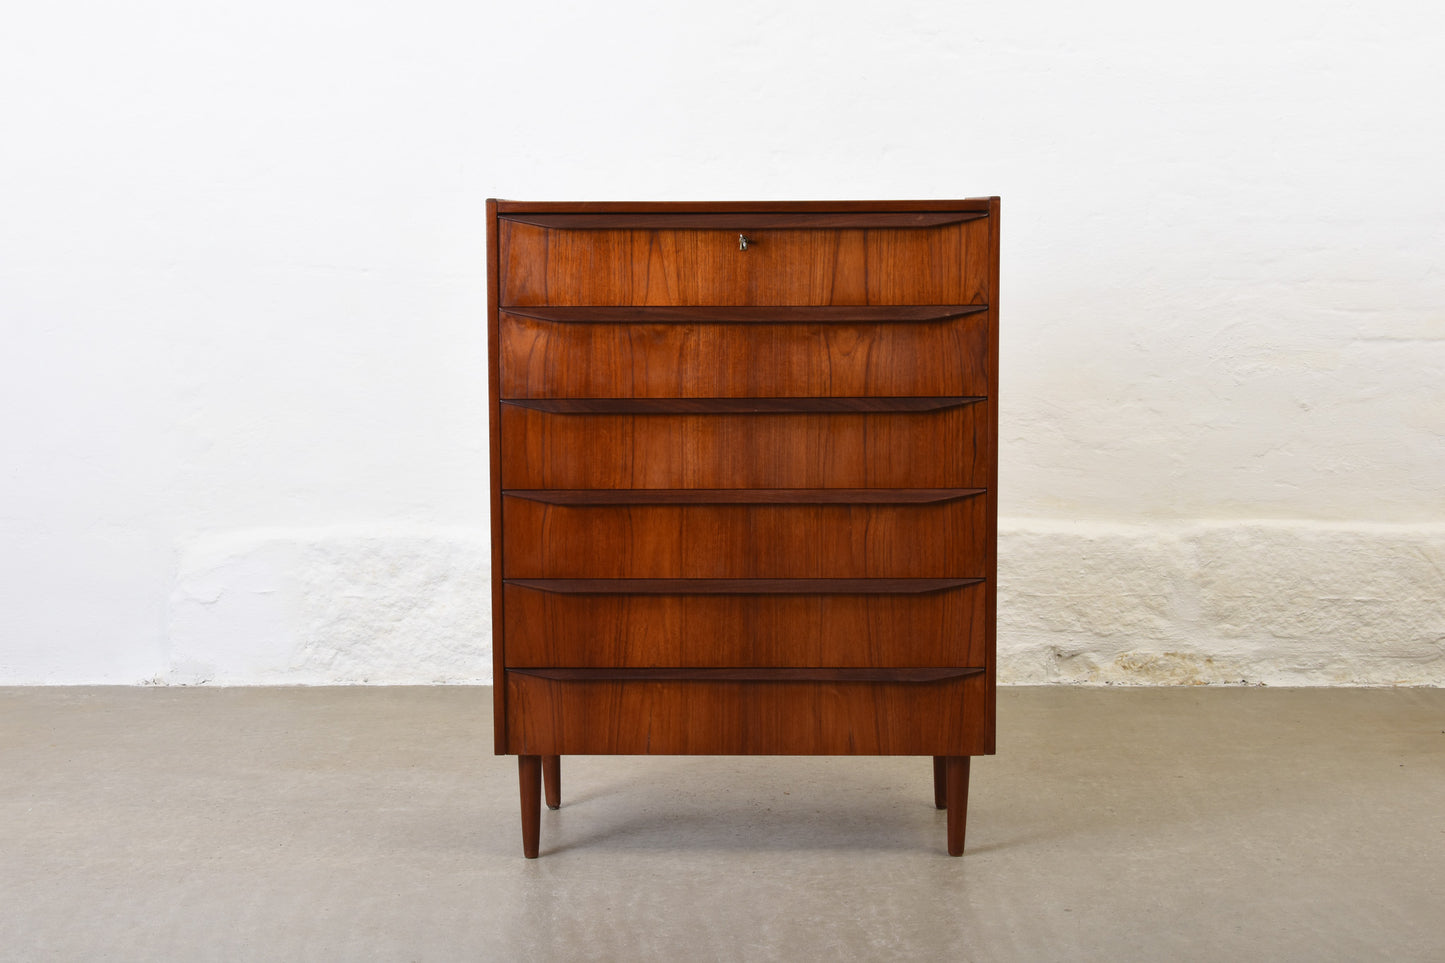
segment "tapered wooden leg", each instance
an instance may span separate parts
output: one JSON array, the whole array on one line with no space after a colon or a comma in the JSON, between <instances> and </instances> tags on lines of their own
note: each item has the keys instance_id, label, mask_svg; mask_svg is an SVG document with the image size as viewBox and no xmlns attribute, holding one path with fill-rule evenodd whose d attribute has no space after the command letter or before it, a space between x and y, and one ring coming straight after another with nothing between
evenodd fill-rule
<instances>
[{"instance_id":1,"label":"tapered wooden leg","mask_svg":"<svg viewBox=\"0 0 1445 963\"><path fill-rule=\"evenodd\" d=\"M555 755L541 757L542 763L542 774L546 803L549 809L556 810L560 808L561 795L560 778L560 756Z\"/></svg>"},{"instance_id":2,"label":"tapered wooden leg","mask_svg":"<svg viewBox=\"0 0 1445 963\"><path fill-rule=\"evenodd\" d=\"M946 780L945 776L946 766L946 757L940 756L933 756L933 765L934 800L936 809L946 809Z\"/></svg>"},{"instance_id":3,"label":"tapered wooden leg","mask_svg":"<svg viewBox=\"0 0 1445 963\"><path fill-rule=\"evenodd\" d=\"M538 854L540 807L541 757L534 755L518 755L521 805L521 820L524 856L529 859L536 858Z\"/></svg>"},{"instance_id":4,"label":"tapered wooden leg","mask_svg":"<svg viewBox=\"0 0 1445 963\"><path fill-rule=\"evenodd\" d=\"M971 757L965 756L948 756L946 760L947 845L950 856L961 856L964 852L969 777Z\"/></svg>"}]
</instances>

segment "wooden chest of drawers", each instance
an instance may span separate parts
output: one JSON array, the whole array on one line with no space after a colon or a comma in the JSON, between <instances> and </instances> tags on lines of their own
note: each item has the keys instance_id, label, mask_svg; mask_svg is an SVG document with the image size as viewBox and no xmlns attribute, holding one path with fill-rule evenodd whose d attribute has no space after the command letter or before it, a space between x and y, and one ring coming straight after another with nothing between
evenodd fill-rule
<instances>
[{"instance_id":1,"label":"wooden chest of drawers","mask_svg":"<svg viewBox=\"0 0 1445 963\"><path fill-rule=\"evenodd\" d=\"M908 754L934 757L935 804L946 809L949 853L963 850L969 756L994 752L998 198L932 202L586 203L488 202L496 751L519 756L524 854L537 855L542 785L551 807L559 806L561 754Z\"/></svg>"}]
</instances>

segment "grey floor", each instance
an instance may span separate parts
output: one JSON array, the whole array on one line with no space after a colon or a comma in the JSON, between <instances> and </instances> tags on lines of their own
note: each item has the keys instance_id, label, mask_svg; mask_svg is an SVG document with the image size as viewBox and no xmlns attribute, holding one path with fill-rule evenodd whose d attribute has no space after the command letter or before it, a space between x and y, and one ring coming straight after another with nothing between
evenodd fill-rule
<instances>
[{"instance_id":1,"label":"grey floor","mask_svg":"<svg viewBox=\"0 0 1445 963\"><path fill-rule=\"evenodd\" d=\"M1445 690L1103 689L1002 689L998 756L975 761L966 856L944 855L944 815L933 808L928 760L693 757L564 758L562 810L542 813L542 859L520 857L515 760L491 756L490 689L442 688L44 688L0 690L0 958L8 960L855 960L1445 960Z\"/></svg>"}]
</instances>

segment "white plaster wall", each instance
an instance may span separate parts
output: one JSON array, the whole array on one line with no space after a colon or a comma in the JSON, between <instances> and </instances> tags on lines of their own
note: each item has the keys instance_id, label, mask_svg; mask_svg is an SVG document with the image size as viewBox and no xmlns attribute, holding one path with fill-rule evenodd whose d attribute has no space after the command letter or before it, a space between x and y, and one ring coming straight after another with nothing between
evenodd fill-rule
<instances>
[{"instance_id":1,"label":"white plaster wall","mask_svg":"<svg viewBox=\"0 0 1445 963\"><path fill-rule=\"evenodd\" d=\"M1079 3L491 2L54 3L7 9L0 55L0 683L486 681L489 677L483 202L486 196L563 199L1004 197L1001 644L1006 681L1445 683L1445 271L1444 7L1428 2Z\"/></svg>"}]
</instances>

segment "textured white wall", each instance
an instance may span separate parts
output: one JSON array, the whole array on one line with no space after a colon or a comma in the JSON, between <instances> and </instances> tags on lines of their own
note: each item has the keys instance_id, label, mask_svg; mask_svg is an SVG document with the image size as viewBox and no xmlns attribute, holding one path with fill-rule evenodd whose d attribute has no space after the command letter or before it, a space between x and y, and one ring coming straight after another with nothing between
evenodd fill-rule
<instances>
[{"instance_id":1,"label":"textured white wall","mask_svg":"<svg viewBox=\"0 0 1445 963\"><path fill-rule=\"evenodd\" d=\"M58 3L15 7L0 34L0 421L0 682L271 682L487 680L484 197L543 199L1004 197L1001 647L1005 680L1445 682L1445 272L1444 8L1433 3L1260 2L1193 7L1153 3L573 3Z\"/></svg>"}]
</instances>

